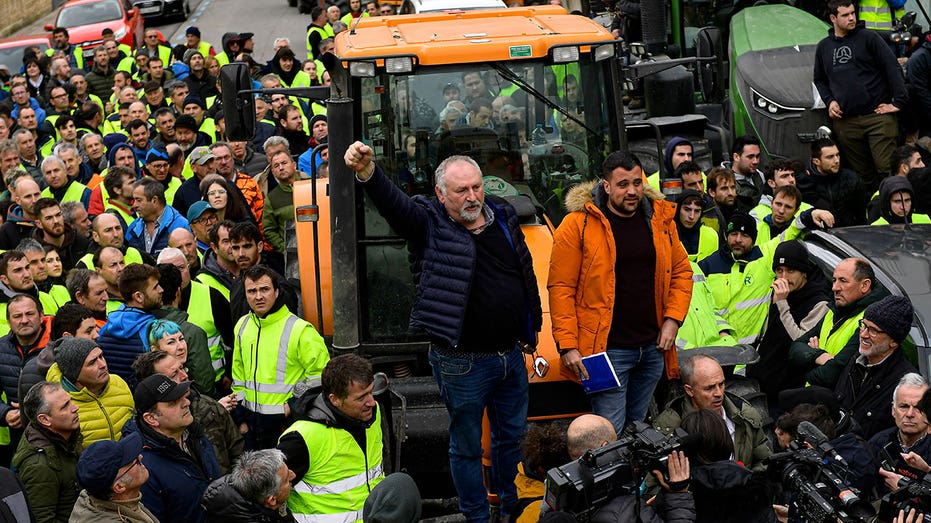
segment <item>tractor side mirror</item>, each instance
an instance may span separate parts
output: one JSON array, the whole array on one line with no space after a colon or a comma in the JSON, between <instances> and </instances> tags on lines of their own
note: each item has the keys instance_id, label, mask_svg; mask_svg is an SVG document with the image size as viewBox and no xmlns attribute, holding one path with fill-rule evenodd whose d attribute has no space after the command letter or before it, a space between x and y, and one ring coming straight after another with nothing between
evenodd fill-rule
<instances>
[{"instance_id":1,"label":"tractor side mirror","mask_svg":"<svg viewBox=\"0 0 931 523\"><path fill-rule=\"evenodd\" d=\"M722 31L716 27L708 26L700 29L697 34L696 45L696 55L699 60L697 66L700 92L705 103L723 100L725 83L724 56L726 51L723 47Z\"/></svg>"},{"instance_id":2,"label":"tractor side mirror","mask_svg":"<svg viewBox=\"0 0 931 523\"><path fill-rule=\"evenodd\" d=\"M226 121L226 134L228 139L235 141L250 141L254 137L256 124L256 120L254 94L252 92L240 93L253 90L253 85L248 64L233 62L222 67L220 73L224 112Z\"/></svg>"},{"instance_id":3,"label":"tractor side mirror","mask_svg":"<svg viewBox=\"0 0 931 523\"><path fill-rule=\"evenodd\" d=\"M900 20L903 27L907 28L914 24L917 17L916 11L908 11Z\"/></svg>"}]
</instances>

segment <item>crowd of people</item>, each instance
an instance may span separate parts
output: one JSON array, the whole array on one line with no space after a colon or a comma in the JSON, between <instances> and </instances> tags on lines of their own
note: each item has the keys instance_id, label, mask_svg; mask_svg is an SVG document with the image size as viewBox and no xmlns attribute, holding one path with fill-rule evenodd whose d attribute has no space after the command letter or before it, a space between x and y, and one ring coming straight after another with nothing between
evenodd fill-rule
<instances>
[{"instance_id":1,"label":"crowd of people","mask_svg":"<svg viewBox=\"0 0 931 523\"><path fill-rule=\"evenodd\" d=\"M791 519L791 498L775 498L764 471L773 452L794 446L803 421L817 426L847 463L842 477L866 499L878 499L908 477L931 470L928 384L909 357L913 304L881 286L869 261L853 257L837 263L829 283L800 240L806 230L855 225L929 223L931 177L920 146L896 144L896 117L907 95L886 62L896 58L855 25L852 3L831 1L832 32L818 52L828 58L840 41L865 53L855 71L823 58L816 64L815 83L834 123L836 137L812 141L810 158L761 163L762 147L753 136L736 139L729 160L705 173L695 161L693 144L682 137L667 141L663 171L683 180L683 193L667 200L658 189L659 174L645 173L636 156L616 151L603 160L603 179L575 186L565 194L566 217L556 229L548 275L537 274L515 210L507 201L484 193L481 167L469 156L448 156L434 169L435 196L411 196L376 165L372 149L358 141L340 154L371 201L408 245L418 278L410 326L430 340L429 362L449 415L449 462L460 510L469 522L558 520L572 516L543 502L547 471L611 443L647 414L651 400L664 400L650 422L667 435L680 428L703 439L697 453L669 455L668 470L644 482L656 503L641 506L637 497L618 497L596 512L594 521L769 521ZM226 141L218 68L232 60L247 63L262 88L327 85L321 54L333 50L333 37L360 17L394 14L390 6L351 0L347 14L335 6L312 8L304 62L285 38L276 39L271 61L256 63L251 33L226 33L219 53L188 26L185 43L171 49L152 28L134 51L106 32L87 63L65 28L54 29L48 53L28 49L0 104L0 215L0 460L1 512L8 521L391 521L417 521L421 513L417 484L385 463L389 426L376 398L386 391L383 378L364 357L331 355L315 326L301 318L298 286L284 277L285 223L293 218L293 183L328 173L326 108L279 94L256 98L256 139ZM605 354L618 384L587 392L593 412L568 424L526 425L529 383L524 356L534 351L544 319L538 280L545 279L561 374L572 381L590 382L588 358ZM725 388L736 369L700 352L679 361L676 349L753 344L761 359L739 372L758 381L769 405L763 410ZM440 114L440 121L491 119L493 102ZM482 425L488 415L492 469L483 471ZM492 512L485 485L493 485L501 505ZM481 76L464 75L463 93Z\"/></svg>"}]
</instances>

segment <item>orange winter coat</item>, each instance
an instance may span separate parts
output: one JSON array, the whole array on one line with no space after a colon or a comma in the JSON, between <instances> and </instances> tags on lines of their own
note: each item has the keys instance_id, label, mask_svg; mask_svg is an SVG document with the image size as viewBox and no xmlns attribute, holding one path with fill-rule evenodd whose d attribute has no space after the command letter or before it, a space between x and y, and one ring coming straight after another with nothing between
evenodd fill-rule
<instances>
[{"instance_id":1,"label":"orange winter coat","mask_svg":"<svg viewBox=\"0 0 931 523\"><path fill-rule=\"evenodd\" d=\"M601 182L592 182L571 188L566 197L566 207L569 212L555 232L548 279L549 303L554 336L559 348L577 348L583 357L605 351L611 326L615 296L615 270L616 248L609 221L599 207L608 199ZM665 318L670 318L682 324L688 310L692 288L692 273L686 252L679 239L674 220L677 205L666 201L660 192L644 183L644 197L640 205L649 221L656 253L654 281L656 286L655 301L657 325L661 326ZM675 350L665 353L667 377L678 378L678 363ZM564 376L575 378L574 374L562 368Z\"/></svg>"}]
</instances>

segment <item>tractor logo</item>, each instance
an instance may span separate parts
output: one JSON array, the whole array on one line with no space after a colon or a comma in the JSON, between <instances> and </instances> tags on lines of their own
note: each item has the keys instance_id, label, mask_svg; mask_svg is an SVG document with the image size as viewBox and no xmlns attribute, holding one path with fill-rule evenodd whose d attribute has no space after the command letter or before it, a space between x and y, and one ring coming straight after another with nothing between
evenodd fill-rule
<instances>
[{"instance_id":1,"label":"tractor logo","mask_svg":"<svg viewBox=\"0 0 931 523\"><path fill-rule=\"evenodd\" d=\"M835 49L834 54L833 60L835 66L842 65L847 63L853 58L853 54L852 49L848 46L845 45Z\"/></svg>"}]
</instances>

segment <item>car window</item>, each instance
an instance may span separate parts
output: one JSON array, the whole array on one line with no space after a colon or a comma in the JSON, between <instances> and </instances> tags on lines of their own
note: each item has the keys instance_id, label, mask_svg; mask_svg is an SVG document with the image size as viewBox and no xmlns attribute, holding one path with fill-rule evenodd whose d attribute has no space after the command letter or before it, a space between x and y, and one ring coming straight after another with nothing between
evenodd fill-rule
<instances>
[{"instance_id":1,"label":"car window","mask_svg":"<svg viewBox=\"0 0 931 523\"><path fill-rule=\"evenodd\" d=\"M123 13L120 5L119 0L106 0L101 2L71 6L63 9L60 14L57 26L68 28L114 20L119 20L123 18Z\"/></svg>"},{"instance_id":2,"label":"car window","mask_svg":"<svg viewBox=\"0 0 931 523\"><path fill-rule=\"evenodd\" d=\"M6 66L8 70L18 72L22 66L23 62L23 58L24 50L30 45L20 45L14 47L0 48L0 65ZM47 45L38 44L42 51L47 50Z\"/></svg>"}]
</instances>

